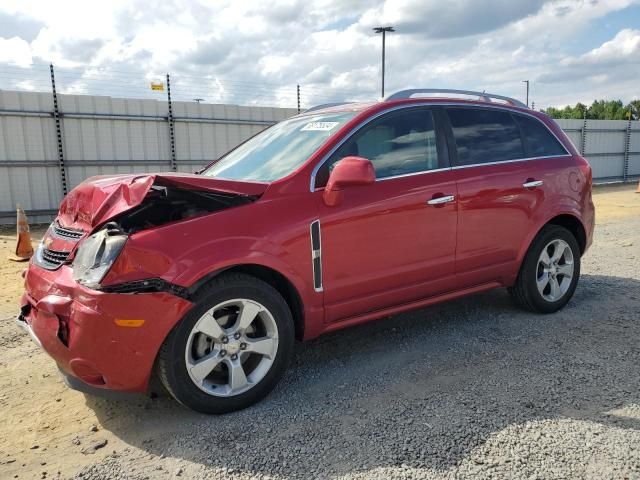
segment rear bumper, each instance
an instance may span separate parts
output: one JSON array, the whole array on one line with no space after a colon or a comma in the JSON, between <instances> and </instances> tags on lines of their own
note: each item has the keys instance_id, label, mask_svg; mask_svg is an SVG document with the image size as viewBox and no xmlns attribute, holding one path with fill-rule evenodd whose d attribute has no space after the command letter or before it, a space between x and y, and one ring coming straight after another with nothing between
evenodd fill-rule
<instances>
[{"instance_id":1,"label":"rear bumper","mask_svg":"<svg viewBox=\"0 0 640 480\"><path fill-rule=\"evenodd\" d=\"M100 292L88 289L73 281L70 267L64 266L55 271L47 271L31 264L25 278L26 291L22 298L20 314L16 322L28 331L32 337L56 362L64 374L96 389L141 392L146 391L157 353L162 343L172 328L193 305L187 300L165 293L117 294ZM114 320L144 320L143 325L138 327L118 326Z\"/></svg>"}]
</instances>

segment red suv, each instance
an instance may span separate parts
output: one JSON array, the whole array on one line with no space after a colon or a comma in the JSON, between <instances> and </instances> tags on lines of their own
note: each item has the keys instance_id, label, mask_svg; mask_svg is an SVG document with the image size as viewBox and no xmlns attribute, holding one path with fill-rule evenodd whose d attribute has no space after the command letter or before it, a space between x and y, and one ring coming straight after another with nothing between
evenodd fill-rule
<instances>
[{"instance_id":1,"label":"red suv","mask_svg":"<svg viewBox=\"0 0 640 480\"><path fill-rule=\"evenodd\" d=\"M137 174L89 178L67 195L25 274L26 291L18 320L56 361L70 385L144 393L153 374L180 403L202 412L221 413L243 408L265 396L284 373L295 339L310 339L326 332L496 287L507 287L516 303L527 310L548 314L562 308L572 296L579 278L581 257L590 245L594 224L590 166L552 119L510 98L472 92L438 91L458 98L433 97L434 90L412 90L395 93L380 103L321 106L279 123L248 140L197 174ZM476 95L469 101L458 97Z\"/></svg>"}]
</instances>

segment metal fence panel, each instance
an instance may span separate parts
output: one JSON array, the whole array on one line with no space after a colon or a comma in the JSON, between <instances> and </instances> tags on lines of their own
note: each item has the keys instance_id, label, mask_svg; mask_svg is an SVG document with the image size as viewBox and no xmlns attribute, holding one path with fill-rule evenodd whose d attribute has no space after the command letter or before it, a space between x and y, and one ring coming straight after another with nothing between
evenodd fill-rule
<instances>
[{"instance_id":1,"label":"metal fence panel","mask_svg":"<svg viewBox=\"0 0 640 480\"><path fill-rule=\"evenodd\" d=\"M628 171L628 175L631 177L640 177L640 154L634 154L630 156L629 160Z\"/></svg>"},{"instance_id":2,"label":"metal fence panel","mask_svg":"<svg viewBox=\"0 0 640 480\"><path fill-rule=\"evenodd\" d=\"M29 211L48 210L56 207L62 197L62 190L59 172L57 166L57 146L54 123L50 114L40 114L36 112L51 112L53 107L51 94L43 93L31 93L27 95L18 92L0 91L0 211L15 212L16 204L20 204ZM36 216L32 221L46 221L49 216ZM26 116L15 115L24 112Z\"/></svg>"},{"instance_id":3,"label":"metal fence panel","mask_svg":"<svg viewBox=\"0 0 640 480\"><path fill-rule=\"evenodd\" d=\"M638 154L640 154L640 122L636 121L629 122L624 120L587 120L557 119L557 123L568 135L576 147L588 160L593 170L594 180L598 182L627 180L639 175L638 168ZM630 123L631 127L630 136L628 131Z\"/></svg>"},{"instance_id":4,"label":"metal fence panel","mask_svg":"<svg viewBox=\"0 0 640 480\"><path fill-rule=\"evenodd\" d=\"M589 160L593 170L594 177L601 179L613 179L622 178L624 174L624 155L626 136L626 129L628 122L622 121L608 121L586 120L587 131L584 155Z\"/></svg>"},{"instance_id":5,"label":"metal fence panel","mask_svg":"<svg viewBox=\"0 0 640 480\"><path fill-rule=\"evenodd\" d=\"M570 139L578 151L581 152L583 151L583 142L582 131L584 124L583 120L565 119L557 119L556 121Z\"/></svg>"},{"instance_id":6,"label":"metal fence panel","mask_svg":"<svg viewBox=\"0 0 640 480\"><path fill-rule=\"evenodd\" d=\"M622 180L624 175L624 155L609 155L603 156L587 155L586 157L592 168L593 176L596 181L613 181Z\"/></svg>"},{"instance_id":7,"label":"metal fence panel","mask_svg":"<svg viewBox=\"0 0 640 480\"><path fill-rule=\"evenodd\" d=\"M632 123L630 139L630 152L640 154L640 122L630 122Z\"/></svg>"},{"instance_id":8,"label":"metal fence panel","mask_svg":"<svg viewBox=\"0 0 640 480\"><path fill-rule=\"evenodd\" d=\"M629 129L628 156L627 175L627 179L638 177L640 177L640 121L630 122Z\"/></svg>"},{"instance_id":9,"label":"metal fence panel","mask_svg":"<svg viewBox=\"0 0 640 480\"><path fill-rule=\"evenodd\" d=\"M609 154L616 153L622 155L624 154L625 141L628 122L624 121L598 120L587 120L587 130L585 154Z\"/></svg>"}]
</instances>

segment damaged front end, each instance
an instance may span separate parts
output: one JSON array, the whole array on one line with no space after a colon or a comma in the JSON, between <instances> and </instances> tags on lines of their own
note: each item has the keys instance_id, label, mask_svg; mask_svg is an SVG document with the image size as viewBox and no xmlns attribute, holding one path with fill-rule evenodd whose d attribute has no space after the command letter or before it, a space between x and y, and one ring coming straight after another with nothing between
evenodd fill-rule
<instances>
[{"instance_id":1,"label":"damaged front end","mask_svg":"<svg viewBox=\"0 0 640 480\"><path fill-rule=\"evenodd\" d=\"M172 222L176 222L253 202L258 198L256 196L186 189L172 186L153 185L144 199L138 206L118 216L114 220L121 230L129 234L155 227Z\"/></svg>"},{"instance_id":2,"label":"damaged front end","mask_svg":"<svg viewBox=\"0 0 640 480\"><path fill-rule=\"evenodd\" d=\"M102 284L131 235L156 227L214 213L219 211L252 203L260 197L268 184L234 182L200 177L195 175L161 174L156 175L133 175L109 177L95 177L87 180L70 192L61 205L60 213L41 242L34 257L34 264L48 270L55 270L64 265L72 265L74 280L85 287L103 291ZM109 289L113 292L132 293L150 291L172 291L172 285L159 278L138 279L135 284L114 285L110 282ZM128 260L125 269L129 275L140 265Z\"/></svg>"},{"instance_id":3,"label":"damaged front end","mask_svg":"<svg viewBox=\"0 0 640 480\"><path fill-rule=\"evenodd\" d=\"M164 248L170 242L163 227L177 224L178 235L173 237L173 242L188 238L188 230L198 229L193 219L254 202L265 192L267 184L233 182L176 174L94 177L82 183L65 197L59 213L42 240L25 275L25 289L17 321L57 363L65 376L99 389L145 392L157 353L167 334L193 305L190 291L184 286L173 284L176 261ZM149 245L145 240L155 240L155 245ZM180 228L181 222L185 223L184 232Z\"/></svg>"}]
</instances>

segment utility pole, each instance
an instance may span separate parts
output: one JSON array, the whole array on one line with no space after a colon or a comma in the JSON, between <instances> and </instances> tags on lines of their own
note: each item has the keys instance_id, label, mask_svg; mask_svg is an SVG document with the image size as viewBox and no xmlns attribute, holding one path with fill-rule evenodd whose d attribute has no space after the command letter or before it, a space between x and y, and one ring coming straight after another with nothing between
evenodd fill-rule
<instances>
[{"instance_id":1,"label":"utility pole","mask_svg":"<svg viewBox=\"0 0 640 480\"><path fill-rule=\"evenodd\" d=\"M386 37L386 32L395 32L394 27L390 26L385 27L377 27L373 28L375 33L382 33L382 54L381 87L381 95L384 99L385 83L385 59Z\"/></svg>"},{"instance_id":2,"label":"utility pole","mask_svg":"<svg viewBox=\"0 0 640 480\"><path fill-rule=\"evenodd\" d=\"M521 82L526 83L526 102L527 108L529 105L529 80L524 80Z\"/></svg>"}]
</instances>

